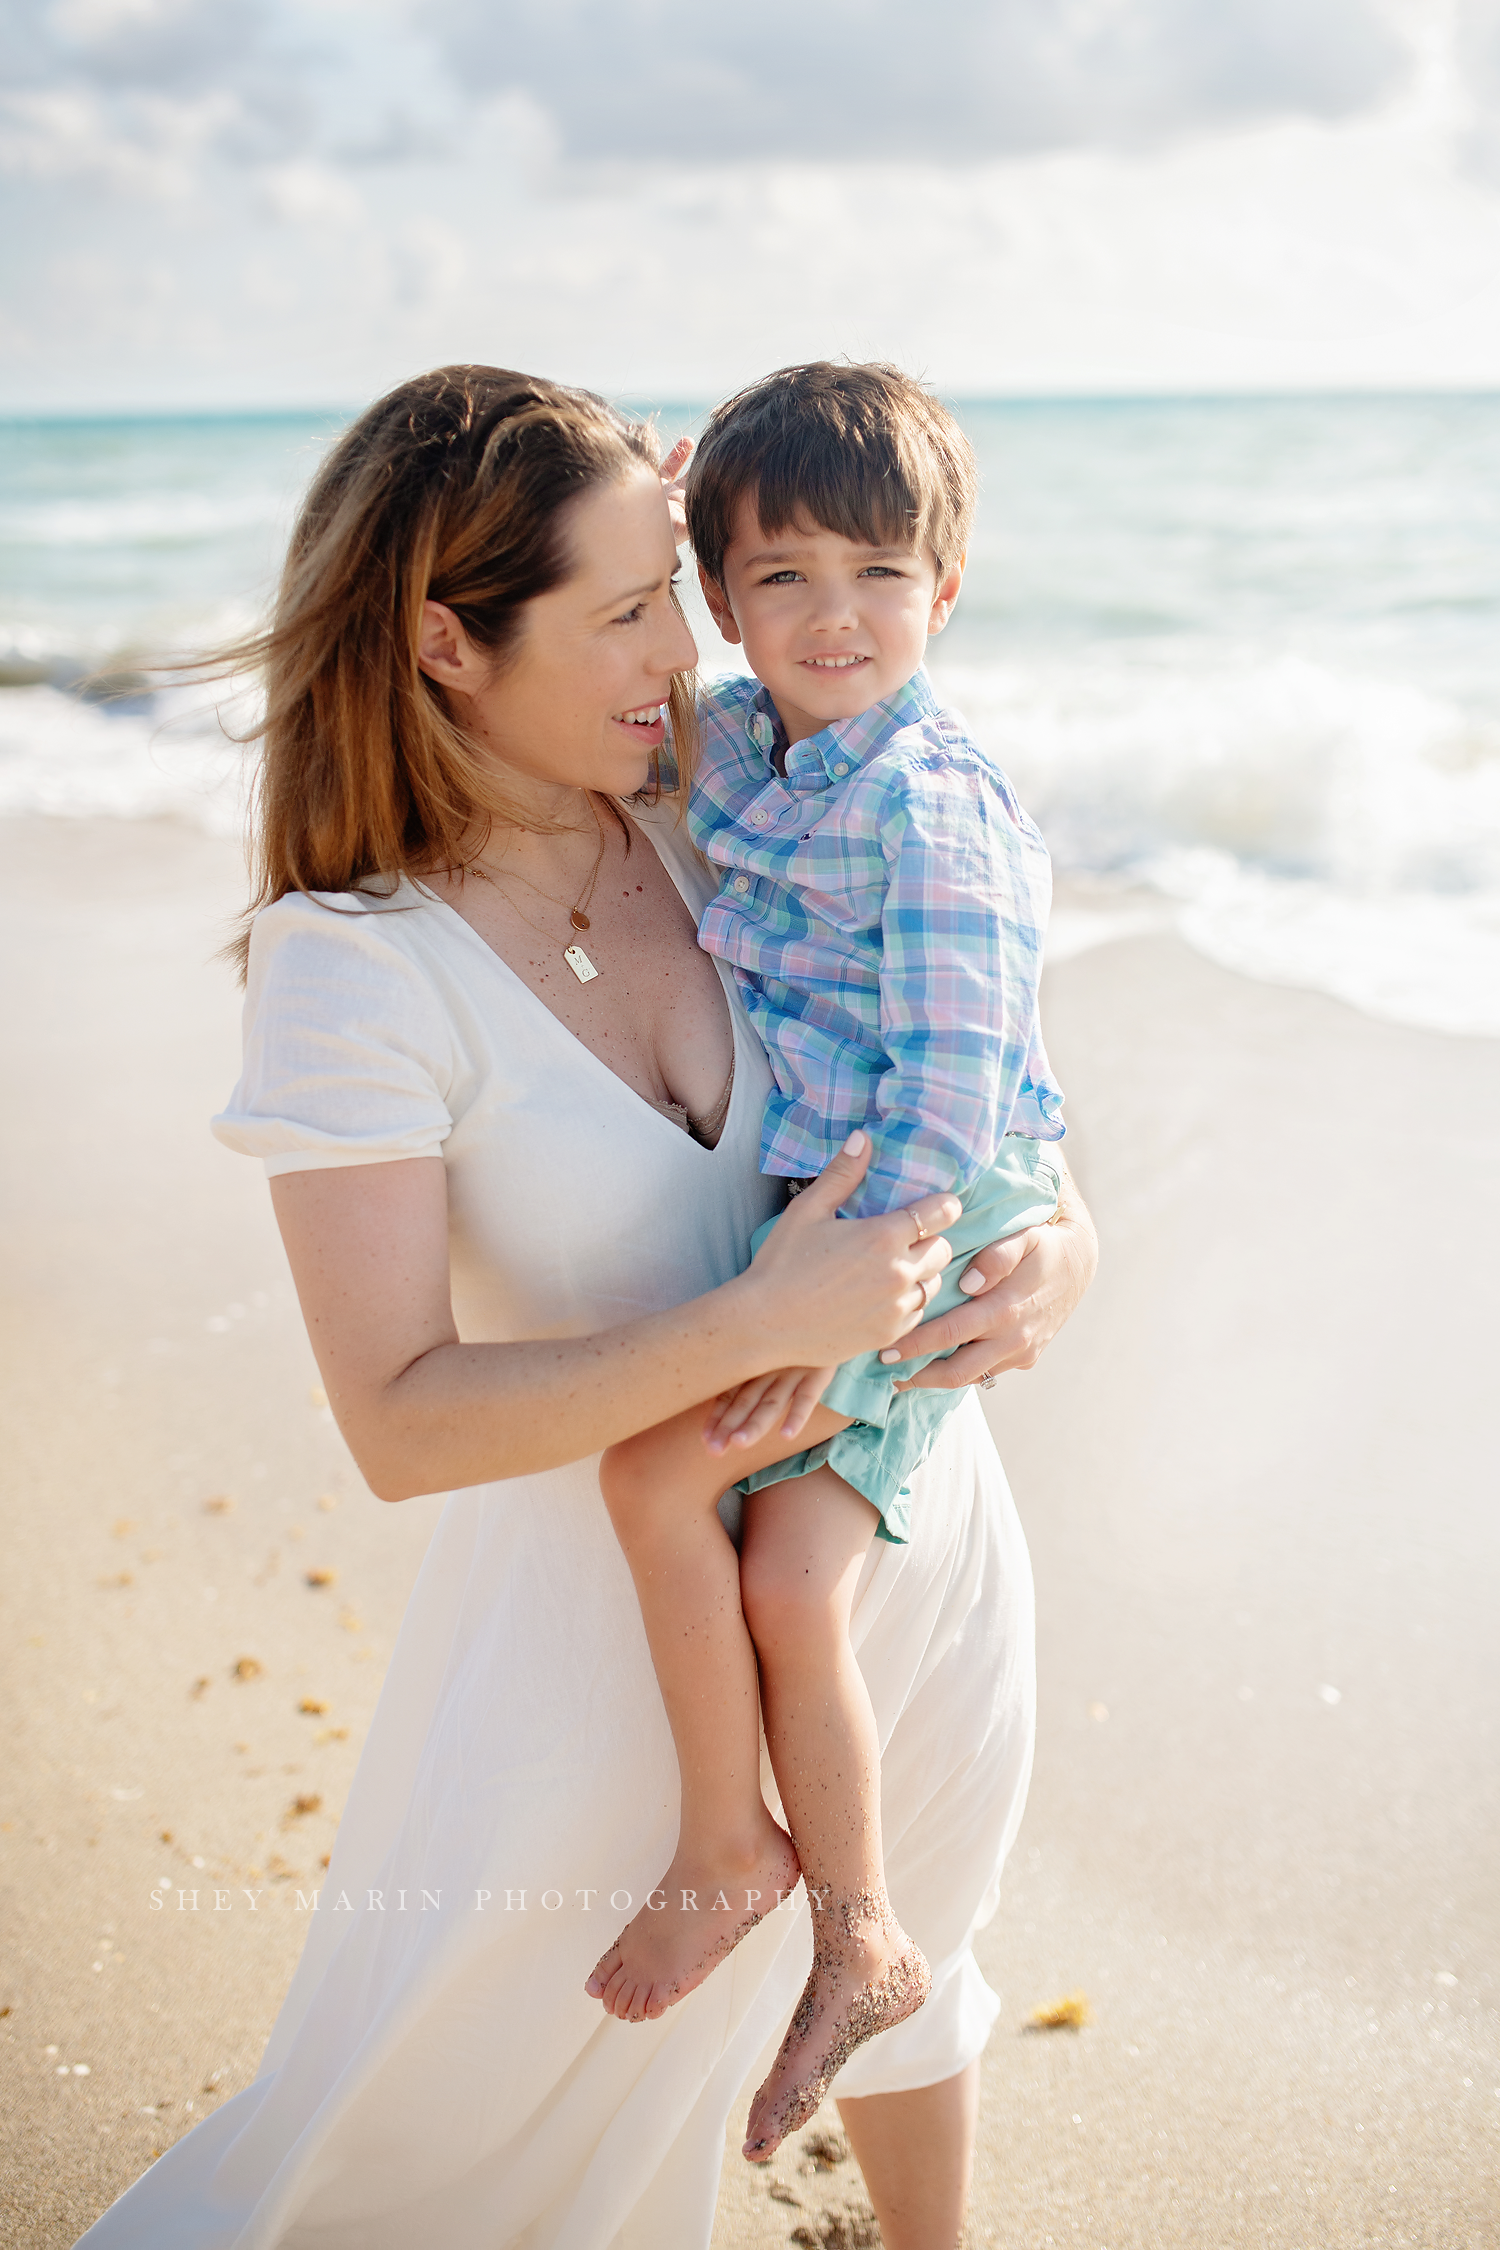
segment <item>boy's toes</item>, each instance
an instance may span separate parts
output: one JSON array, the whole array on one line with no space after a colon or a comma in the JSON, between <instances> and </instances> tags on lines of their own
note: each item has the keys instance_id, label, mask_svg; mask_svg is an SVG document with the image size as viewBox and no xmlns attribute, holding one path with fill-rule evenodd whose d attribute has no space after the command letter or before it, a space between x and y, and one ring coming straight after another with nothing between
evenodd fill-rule
<instances>
[{"instance_id":1,"label":"boy's toes","mask_svg":"<svg viewBox=\"0 0 1500 2250\"><path fill-rule=\"evenodd\" d=\"M634 1981L622 1964L616 1968L602 1996L602 2003L607 2013L619 2017L626 2013L634 1990Z\"/></svg>"},{"instance_id":2,"label":"boy's toes","mask_svg":"<svg viewBox=\"0 0 1500 2250\"><path fill-rule=\"evenodd\" d=\"M622 1965L617 1947L612 1947L600 1960L585 1982L585 1989L590 1997L603 2000L611 1982L618 1974Z\"/></svg>"}]
</instances>

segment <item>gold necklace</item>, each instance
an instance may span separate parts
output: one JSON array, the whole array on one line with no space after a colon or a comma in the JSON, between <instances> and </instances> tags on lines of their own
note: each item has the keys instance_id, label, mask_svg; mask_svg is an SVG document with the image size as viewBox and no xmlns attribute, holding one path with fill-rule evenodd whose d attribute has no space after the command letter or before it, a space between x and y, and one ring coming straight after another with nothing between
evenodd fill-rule
<instances>
[{"instance_id":1,"label":"gold necklace","mask_svg":"<svg viewBox=\"0 0 1500 2250\"><path fill-rule=\"evenodd\" d=\"M576 931L586 931L592 926L586 908L592 898L602 865L607 836L601 824L598 854L586 885L571 909L564 909L563 904L517 871L511 871L510 879L518 881L561 911L568 910L570 926ZM563 948L563 959L581 985L596 979L600 973L580 944L573 943ZM548 938L548 933L540 928L506 893L499 877L476 860L469 863L472 870L493 887L498 889L521 919L539 935Z\"/></svg>"}]
</instances>

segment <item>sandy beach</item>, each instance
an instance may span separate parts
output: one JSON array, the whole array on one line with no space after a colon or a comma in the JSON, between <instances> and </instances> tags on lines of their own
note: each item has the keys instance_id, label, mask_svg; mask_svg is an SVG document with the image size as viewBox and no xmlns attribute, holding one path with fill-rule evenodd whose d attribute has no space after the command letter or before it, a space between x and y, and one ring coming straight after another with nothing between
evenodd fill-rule
<instances>
[{"instance_id":1,"label":"sandy beach","mask_svg":"<svg viewBox=\"0 0 1500 2250\"><path fill-rule=\"evenodd\" d=\"M1005 2003L990 2044L970 2245L1205 2250L1231 2244L1476 2250L1500 2240L1500 1955L1493 1360L1500 1286L1500 1042L1391 1028L1322 997L1236 978L1159 929L1083 952L1047 974L1047 1042L1069 1097L1073 1161L1105 1243L1098 1284L1044 1365L993 1394L993 1423L1029 1535L1038 1578L1041 1718L1032 1802L980 1960ZM162 2149L252 2075L307 1925L296 1901L317 1883L437 1501L382 1507L362 1486L322 1400L258 1168L217 1148L205 1127L237 1075L239 995L214 955L242 888L238 848L169 822L0 822L0 919L7 967L3 1438L8 1552L0 2050L4 2073L0 2242L60 2250ZM831 2115L762 2175L727 2157L716 2250L875 2242ZM1079 1990L1093 2019L1081 2030L1028 2031L1030 2011Z\"/></svg>"}]
</instances>

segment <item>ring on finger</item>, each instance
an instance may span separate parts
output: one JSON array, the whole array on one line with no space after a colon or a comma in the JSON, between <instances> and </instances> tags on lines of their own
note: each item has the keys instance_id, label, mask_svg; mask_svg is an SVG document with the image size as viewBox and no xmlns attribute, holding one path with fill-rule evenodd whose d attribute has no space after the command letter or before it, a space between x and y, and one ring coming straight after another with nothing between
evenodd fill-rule
<instances>
[{"instance_id":1,"label":"ring on finger","mask_svg":"<svg viewBox=\"0 0 1500 2250\"><path fill-rule=\"evenodd\" d=\"M978 1387L988 1390L994 1387L997 1381L997 1375L992 1372L987 1372L976 1379Z\"/></svg>"}]
</instances>

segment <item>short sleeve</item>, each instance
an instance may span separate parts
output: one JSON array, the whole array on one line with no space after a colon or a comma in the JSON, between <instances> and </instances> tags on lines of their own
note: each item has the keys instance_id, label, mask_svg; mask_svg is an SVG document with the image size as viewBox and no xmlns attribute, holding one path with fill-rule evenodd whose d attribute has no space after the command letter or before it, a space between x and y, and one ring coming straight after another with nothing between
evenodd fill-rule
<instances>
[{"instance_id":1,"label":"short sleeve","mask_svg":"<svg viewBox=\"0 0 1500 2250\"><path fill-rule=\"evenodd\" d=\"M400 924L424 910L417 892L409 909L332 894L291 894L262 911L253 925L245 1001L242 1075L224 1111L212 1120L212 1132L226 1147L264 1160L267 1175L439 1156L453 1122L446 1096L454 1077L454 1034L442 998Z\"/></svg>"}]
</instances>

